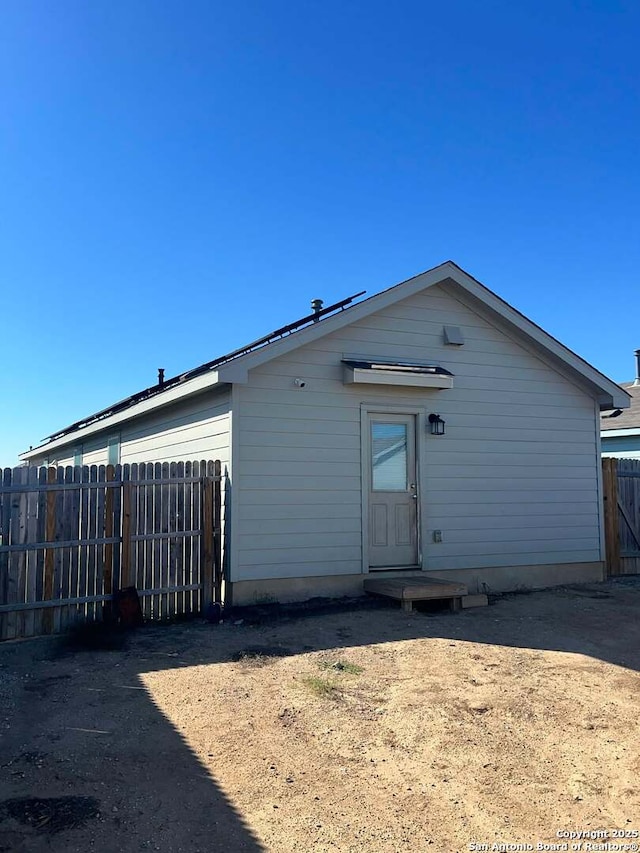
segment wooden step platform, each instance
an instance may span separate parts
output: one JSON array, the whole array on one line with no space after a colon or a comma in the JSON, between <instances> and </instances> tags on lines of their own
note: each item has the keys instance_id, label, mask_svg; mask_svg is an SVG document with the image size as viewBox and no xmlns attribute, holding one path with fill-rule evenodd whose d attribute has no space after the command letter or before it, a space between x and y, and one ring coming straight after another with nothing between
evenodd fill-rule
<instances>
[{"instance_id":1,"label":"wooden step platform","mask_svg":"<svg viewBox=\"0 0 640 853\"><path fill-rule=\"evenodd\" d=\"M414 601L431 600L449 600L451 609L456 610L460 609L462 598L469 593L465 584L431 576L414 577L391 577L382 578L370 577L364 580L364 590L368 593L393 598L400 601L403 609L408 612L412 611Z\"/></svg>"}]
</instances>

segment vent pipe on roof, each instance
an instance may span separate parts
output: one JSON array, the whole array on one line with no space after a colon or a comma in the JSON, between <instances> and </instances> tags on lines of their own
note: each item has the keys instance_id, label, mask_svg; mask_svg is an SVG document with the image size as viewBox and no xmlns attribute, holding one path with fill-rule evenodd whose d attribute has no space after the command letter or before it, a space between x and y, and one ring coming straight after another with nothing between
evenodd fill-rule
<instances>
[{"instance_id":1,"label":"vent pipe on roof","mask_svg":"<svg viewBox=\"0 0 640 853\"><path fill-rule=\"evenodd\" d=\"M162 387L164 384L164 379L165 369L163 368L158 368L158 385Z\"/></svg>"},{"instance_id":2,"label":"vent pipe on roof","mask_svg":"<svg viewBox=\"0 0 640 853\"><path fill-rule=\"evenodd\" d=\"M321 312L323 307L323 300L315 298L311 302L311 307L313 312L317 315ZM320 318L317 316L314 318L314 322L318 322Z\"/></svg>"}]
</instances>

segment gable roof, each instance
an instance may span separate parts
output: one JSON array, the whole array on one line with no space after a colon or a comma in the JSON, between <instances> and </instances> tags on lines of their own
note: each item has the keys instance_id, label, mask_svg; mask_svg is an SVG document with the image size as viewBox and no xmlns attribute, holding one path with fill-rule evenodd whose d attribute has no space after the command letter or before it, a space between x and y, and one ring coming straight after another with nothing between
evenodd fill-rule
<instances>
[{"instance_id":1,"label":"gable roof","mask_svg":"<svg viewBox=\"0 0 640 853\"><path fill-rule=\"evenodd\" d=\"M640 385L633 382L620 383L620 387L626 391L630 396L630 406L614 417L604 412L601 418L601 429L603 433L611 433L624 430L624 434L640 433Z\"/></svg>"},{"instance_id":2,"label":"gable roof","mask_svg":"<svg viewBox=\"0 0 640 853\"><path fill-rule=\"evenodd\" d=\"M354 297L309 316L241 349L166 381L163 385L155 385L53 434L39 446L20 455L26 460L47 450L52 450L196 393L233 382L246 383L251 369L360 320L388 306L435 285L444 284L453 289L455 294L493 322L498 321L540 355L590 391L598 399L601 409L626 408L629 404L629 394L451 261L442 264L348 307Z\"/></svg>"}]
</instances>

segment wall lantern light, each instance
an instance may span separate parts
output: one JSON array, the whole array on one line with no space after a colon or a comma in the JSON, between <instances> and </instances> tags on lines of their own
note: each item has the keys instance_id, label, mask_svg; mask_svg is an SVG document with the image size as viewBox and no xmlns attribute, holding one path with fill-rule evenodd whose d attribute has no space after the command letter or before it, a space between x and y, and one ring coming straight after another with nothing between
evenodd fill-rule
<instances>
[{"instance_id":1,"label":"wall lantern light","mask_svg":"<svg viewBox=\"0 0 640 853\"><path fill-rule=\"evenodd\" d=\"M437 414L432 413L428 417L430 427L430 431L432 435L445 435L445 421Z\"/></svg>"}]
</instances>

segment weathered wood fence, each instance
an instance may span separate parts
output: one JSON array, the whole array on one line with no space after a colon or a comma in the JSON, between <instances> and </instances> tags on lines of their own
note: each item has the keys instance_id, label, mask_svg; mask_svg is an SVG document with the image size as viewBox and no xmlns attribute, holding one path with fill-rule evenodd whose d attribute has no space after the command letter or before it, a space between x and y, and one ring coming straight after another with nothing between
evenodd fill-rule
<instances>
[{"instance_id":1,"label":"weathered wood fence","mask_svg":"<svg viewBox=\"0 0 640 853\"><path fill-rule=\"evenodd\" d=\"M146 619L164 619L200 611L221 598L222 574L222 492L220 462L208 461L177 463L4 469L0 486L0 640L61 632L78 620L95 620L110 616L113 593L121 588L136 586Z\"/></svg>"},{"instance_id":2,"label":"weathered wood fence","mask_svg":"<svg viewBox=\"0 0 640 853\"><path fill-rule=\"evenodd\" d=\"M605 515L605 526L607 573L611 576L640 573L640 459L603 458L603 491Z\"/></svg>"}]
</instances>

